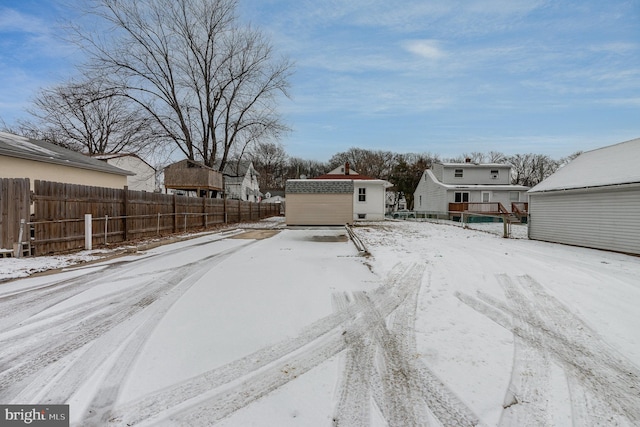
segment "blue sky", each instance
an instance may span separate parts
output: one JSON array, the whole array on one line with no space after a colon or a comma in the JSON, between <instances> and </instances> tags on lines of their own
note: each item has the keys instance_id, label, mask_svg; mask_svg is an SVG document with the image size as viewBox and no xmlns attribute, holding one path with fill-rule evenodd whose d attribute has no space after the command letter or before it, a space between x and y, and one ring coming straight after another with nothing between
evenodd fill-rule
<instances>
[{"instance_id":1,"label":"blue sky","mask_svg":"<svg viewBox=\"0 0 640 427\"><path fill-rule=\"evenodd\" d=\"M353 147L400 152L429 152L447 158L470 152L539 153L559 158L580 150L587 150L640 137L640 2L616 0L549 1L541 0L405 0L401 2L370 0L239 0L240 17L267 32L278 51L289 56L295 63L290 99L281 101L281 110L293 131L282 140L289 155L326 162L335 153ZM38 88L60 81L73 72L73 62L79 60L78 52L59 38L58 18L70 18L75 12L63 6L64 1L0 0L0 117L9 125L21 115Z\"/></svg>"}]
</instances>

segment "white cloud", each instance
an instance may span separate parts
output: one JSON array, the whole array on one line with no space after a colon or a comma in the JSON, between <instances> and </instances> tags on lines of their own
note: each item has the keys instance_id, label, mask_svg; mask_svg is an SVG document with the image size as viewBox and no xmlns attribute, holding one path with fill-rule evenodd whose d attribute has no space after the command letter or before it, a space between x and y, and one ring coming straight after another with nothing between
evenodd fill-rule
<instances>
[{"instance_id":1,"label":"white cloud","mask_svg":"<svg viewBox=\"0 0 640 427\"><path fill-rule=\"evenodd\" d=\"M426 39L422 40L408 40L401 43L404 49L423 58L427 59L434 60L441 58L445 56L445 52L439 47L440 43L435 40Z\"/></svg>"}]
</instances>

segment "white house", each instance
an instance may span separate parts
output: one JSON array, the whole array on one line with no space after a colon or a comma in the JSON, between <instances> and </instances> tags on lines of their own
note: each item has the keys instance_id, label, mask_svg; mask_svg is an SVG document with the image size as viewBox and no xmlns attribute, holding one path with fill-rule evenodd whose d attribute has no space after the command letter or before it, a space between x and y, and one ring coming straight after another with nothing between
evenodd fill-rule
<instances>
[{"instance_id":1,"label":"white house","mask_svg":"<svg viewBox=\"0 0 640 427\"><path fill-rule=\"evenodd\" d=\"M222 172L224 176L224 185L227 198L253 202L260 202L261 196L258 180L259 173L254 169L252 161L232 160L227 163ZM219 170L219 163L216 168Z\"/></svg>"},{"instance_id":2,"label":"white house","mask_svg":"<svg viewBox=\"0 0 640 427\"><path fill-rule=\"evenodd\" d=\"M381 220L385 218L386 202L385 189L393 186L388 181L374 178L359 174L350 168L348 162L326 174L312 179L304 180L288 180L286 188L286 221L288 225L332 225L349 224L359 220Z\"/></svg>"},{"instance_id":3,"label":"white house","mask_svg":"<svg viewBox=\"0 0 640 427\"><path fill-rule=\"evenodd\" d=\"M609 250L640 255L640 138L583 153L549 177L528 191L530 220L528 231L531 239Z\"/></svg>"},{"instance_id":4,"label":"white house","mask_svg":"<svg viewBox=\"0 0 640 427\"><path fill-rule=\"evenodd\" d=\"M414 193L414 211L436 216L449 217L452 212L468 211L491 214L515 213L522 217L526 217L526 193L529 187L510 184L511 178L511 166L507 164L499 164L493 163L483 164L473 163L468 159L465 163L437 163L424 172Z\"/></svg>"},{"instance_id":5,"label":"white house","mask_svg":"<svg viewBox=\"0 0 640 427\"><path fill-rule=\"evenodd\" d=\"M114 153L112 154L106 154L94 155L93 158L99 159L111 165L135 174L127 177L127 185L130 190L152 192L158 190L156 179L157 170L137 155L132 153Z\"/></svg>"}]
</instances>

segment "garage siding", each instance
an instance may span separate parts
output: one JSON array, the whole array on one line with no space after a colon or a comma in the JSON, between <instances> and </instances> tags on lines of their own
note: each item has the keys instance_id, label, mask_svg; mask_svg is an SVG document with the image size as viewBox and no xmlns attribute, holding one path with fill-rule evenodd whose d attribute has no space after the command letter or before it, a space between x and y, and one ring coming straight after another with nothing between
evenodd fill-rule
<instances>
[{"instance_id":1,"label":"garage siding","mask_svg":"<svg viewBox=\"0 0 640 427\"><path fill-rule=\"evenodd\" d=\"M287 194L286 221L287 225L340 225L351 224L353 221L353 198L352 194Z\"/></svg>"},{"instance_id":2,"label":"garage siding","mask_svg":"<svg viewBox=\"0 0 640 427\"><path fill-rule=\"evenodd\" d=\"M354 186L352 181L338 180L334 181L312 180L288 180L286 187L286 206L285 217L287 225L343 225L353 223L353 202Z\"/></svg>"},{"instance_id":3,"label":"garage siding","mask_svg":"<svg viewBox=\"0 0 640 427\"><path fill-rule=\"evenodd\" d=\"M530 219L529 226L529 237L532 239L628 253L640 254L640 188L635 187L604 187L600 189L565 191L555 191L540 193L530 193L529 206Z\"/></svg>"}]
</instances>

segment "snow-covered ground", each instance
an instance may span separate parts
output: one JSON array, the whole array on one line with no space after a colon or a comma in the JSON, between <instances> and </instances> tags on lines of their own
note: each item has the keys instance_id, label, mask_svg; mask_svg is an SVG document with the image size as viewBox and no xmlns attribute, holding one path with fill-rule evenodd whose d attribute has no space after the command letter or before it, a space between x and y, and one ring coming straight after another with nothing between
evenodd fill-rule
<instances>
[{"instance_id":1,"label":"snow-covered ground","mask_svg":"<svg viewBox=\"0 0 640 427\"><path fill-rule=\"evenodd\" d=\"M387 221L361 224L353 228L371 254L363 257L349 240L344 228L283 228L276 220L257 224L267 231L241 229L209 234L96 263L71 266L55 274L0 283L0 403L70 403L72 425L182 425L261 426L394 425L493 426L638 425L640 421L640 325L640 257L525 240L500 238L501 230L471 230L449 223ZM14 260L0 258L0 272L8 271Z\"/></svg>"}]
</instances>

